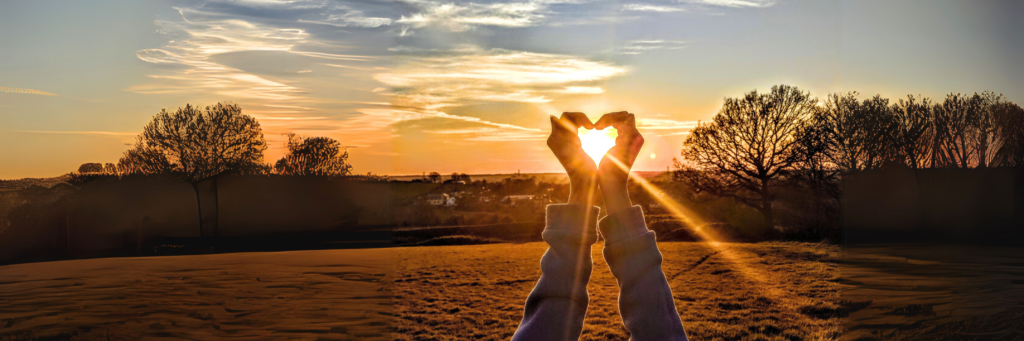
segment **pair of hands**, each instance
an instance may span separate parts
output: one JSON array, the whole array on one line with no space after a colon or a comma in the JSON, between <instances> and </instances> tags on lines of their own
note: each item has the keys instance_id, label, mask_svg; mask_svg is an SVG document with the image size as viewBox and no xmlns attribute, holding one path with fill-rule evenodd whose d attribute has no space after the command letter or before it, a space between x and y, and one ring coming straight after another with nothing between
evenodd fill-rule
<instances>
[{"instance_id":1,"label":"pair of hands","mask_svg":"<svg viewBox=\"0 0 1024 341\"><path fill-rule=\"evenodd\" d=\"M546 143L566 170L570 181L570 194L568 203L592 206L599 187L609 212L617 212L632 206L627 189L627 183L629 172L644 142L643 138L636 128L634 115L626 111L604 114L595 124L585 114L578 112L564 112L559 119L551 115L552 132ZM608 151L597 164L583 151L581 141L578 135L578 128L602 130L610 126L618 131L615 146Z\"/></svg>"}]
</instances>

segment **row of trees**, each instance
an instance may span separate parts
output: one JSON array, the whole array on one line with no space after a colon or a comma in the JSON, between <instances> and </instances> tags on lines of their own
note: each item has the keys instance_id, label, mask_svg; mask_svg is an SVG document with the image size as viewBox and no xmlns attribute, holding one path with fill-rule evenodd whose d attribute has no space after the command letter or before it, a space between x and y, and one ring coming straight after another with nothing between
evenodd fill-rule
<instances>
[{"instance_id":1,"label":"row of trees","mask_svg":"<svg viewBox=\"0 0 1024 341\"><path fill-rule=\"evenodd\" d=\"M79 167L79 173L102 173L123 175L171 173L181 175L194 184L214 176L225 173L336 176L347 176L352 174L352 166L347 163L348 153L337 140L326 137L301 137L294 134L288 134L287 154L272 165L264 163L263 152L268 148L260 125L256 118L243 114L239 105L219 104L203 108L187 105L174 111L162 110L144 127L133 148L127 150L117 164L87 163ZM367 178L380 178L368 173Z\"/></svg>"},{"instance_id":2,"label":"row of trees","mask_svg":"<svg viewBox=\"0 0 1024 341\"><path fill-rule=\"evenodd\" d=\"M686 182L696 195L706 194L714 198L727 197L760 211L766 222L775 223L773 205L783 188L799 187L821 196L821 200L839 200L839 176L844 173L901 165L913 168L962 168L1016 166L1024 165L1024 109L1001 96L990 92L975 95L949 94L942 103L933 103L927 98L908 96L893 103L879 95L859 101L857 92L829 94L823 102L793 86L777 84L768 93L750 92L739 98L726 98L723 107L711 121L699 124L685 140L680 159L675 160L675 179Z\"/></svg>"}]
</instances>

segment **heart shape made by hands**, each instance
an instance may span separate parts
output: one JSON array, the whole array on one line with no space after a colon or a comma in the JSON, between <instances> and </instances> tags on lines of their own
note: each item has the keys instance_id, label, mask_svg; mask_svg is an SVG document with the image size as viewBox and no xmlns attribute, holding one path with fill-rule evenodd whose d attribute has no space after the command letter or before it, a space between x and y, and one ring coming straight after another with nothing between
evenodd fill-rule
<instances>
[{"instance_id":1,"label":"heart shape made by hands","mask_svg":"<svg viewBox=\"0 0 1024 341\"><path fill-rule=\"evenodd\" d=\"M615 145L615 141L617 137L617 129L609 127L602 130L590 129L590 130L580 127L578 131L578 135L581 141L584 152L593 159L595 163L599 163L602 157Z\"/></svg>"}]
</instances>

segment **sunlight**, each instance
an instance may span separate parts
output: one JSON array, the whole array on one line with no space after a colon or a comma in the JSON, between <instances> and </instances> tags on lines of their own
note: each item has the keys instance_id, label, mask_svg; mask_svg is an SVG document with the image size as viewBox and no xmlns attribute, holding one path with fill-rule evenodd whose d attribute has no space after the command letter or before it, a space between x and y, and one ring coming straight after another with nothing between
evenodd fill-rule
<instances>
[{"instance_id":1,"label":"sunlight","mask_svg":"<svg viewBox=\"0 0 1024 341\"><path fill-rule=\"evenodd\" d=\"M609 127L603 130L590 130L580 127L578 133L584 152L592 158L598 164L601 159L615 144L615 140L617 136L617 130Z\"/></svg>"},{"instance_id":2,"label":"sunlight","mask_svg":"<svg viewBox=\"0 0 1024 341\"><path fill-rule=\"evenodd\" d=\"M637 183L665 208L672 216L683 221L685 228L689 229L696 236L707 243L712 249L717 250L715 254L729 261L733 269L739 274L761 285L764 290L774 297L791 303L792 299L785 291L778 288L767 276L756 269L747 265L740 255L726 245L722 245L724 239L708 226L707 222L702 220L695 212L687 208L656 186L634 172L629 172L629 178ZM612 157L608 159L624 170L629 171L629 167Z\"/></svg>"}]
</instances>

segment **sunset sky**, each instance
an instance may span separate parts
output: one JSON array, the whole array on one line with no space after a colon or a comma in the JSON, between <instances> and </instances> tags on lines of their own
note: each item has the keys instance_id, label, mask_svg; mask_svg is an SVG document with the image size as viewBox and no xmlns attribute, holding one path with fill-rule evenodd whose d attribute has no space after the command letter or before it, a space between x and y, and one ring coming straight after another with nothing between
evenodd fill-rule
<instances>
[{"instance_id":1,"label":"sunset sky","mask_svg":"<svg viewBox=\"0 0 1024 341\"><path fill-rule=\"evenodd\" d=\"M271 163L282 156L286 133L333 137L349 148L355 172L384 174L542 172L561 170L543 142L549 129L547 115L583 110L595 120L605 112L627 110L636 114L647 143L635 169L664 170L678 153L688 128L715 115L723 99L784 82L811 91L817 98L836 91L859 91L862 97L878 94L894 99L916 93L939 101L949 92L997 91L1018 104L1024 100L1024 37L1018 23L1024 5L1010 1L860 1L684 0L646 1L563 0L487 1L382 0L41 1L11 0L0 2L0 144L0 178L49 177L68 173L84 162L116 162L150 118L162 108L232 102L260 121L270 146L265 161Z\"/></svg>"}]
</instances>

